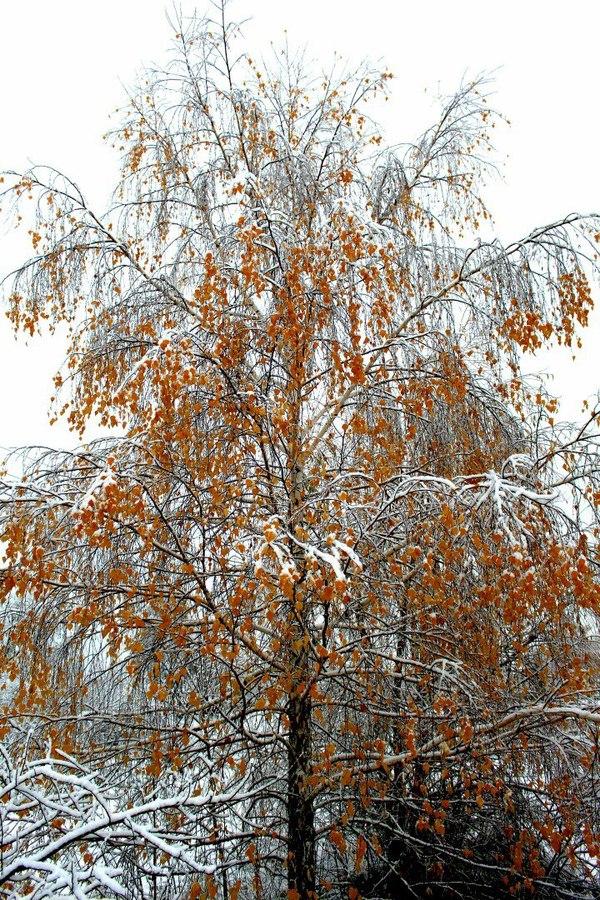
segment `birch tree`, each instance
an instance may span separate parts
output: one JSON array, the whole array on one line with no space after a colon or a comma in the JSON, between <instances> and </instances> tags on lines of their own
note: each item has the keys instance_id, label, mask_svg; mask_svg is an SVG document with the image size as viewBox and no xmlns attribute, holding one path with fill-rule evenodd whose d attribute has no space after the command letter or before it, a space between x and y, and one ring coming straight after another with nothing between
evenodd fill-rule
<instances>
[{"instance_id":1,"label":"birch tree","mask_svg":"<svg viewBox=\"0 0 600 900\"><path fill-rule=\"evenodd\" d=\"M496 238L482 191L493 161L489 136L495 120L482 83L467 83L443 105L437 123L414 142L388 149L368 115L370 99L388 90L389 73L314 76L286 52L271 72L241 51L222 8L217 21L180 21L169 65L146 74L110 138L123 163L109 212L95 212L69 177L44 167L4 175L4 204L29 222L33 256L6 280L9 317L17 333L67 325L70 345L56 384L55 409L79 436L95 420L114 431L75 451L30 451L23 475L3 477L2 786L2 896L286 898L435 896L494 897L528 888L546 896L587 896L597 882L598 820L596 780L599 712L596 677L598 480L596 410L577 429L555 423L557 404L542 385L522 375L522 357L554 341L574 347L591 311L600 224L594 215L571 214L505 246Z\"/></svg>"}]
</instances>

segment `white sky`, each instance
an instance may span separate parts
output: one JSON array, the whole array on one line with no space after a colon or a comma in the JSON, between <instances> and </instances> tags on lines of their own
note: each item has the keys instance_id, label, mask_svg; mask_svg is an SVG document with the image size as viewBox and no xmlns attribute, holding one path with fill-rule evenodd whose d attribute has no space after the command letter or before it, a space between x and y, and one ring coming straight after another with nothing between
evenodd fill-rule
<instances>
[{"instance_id":1,"label":"white sky","mask_svg":"<svg viewBox=\"0 0 600 900\"><path fill-rule=\"evenodd\" d=\"M493 103L513 124L496 130L496 145L506 181L493 185L487 195L502 239L509 240L572 211L600 211L598 80L599 0L572 0L568 4L535 0L507 0L494 4L476 0L430 0L426 2L395 0L307 0L292 3L285 0L231 0L230 17L254 19L245 25L246 47L255 58L268 51L268 42L282 43L285 29L290 46L307 47L307 55L327 67L335 50L351 63L380 60L395 76L385 116L390 142L413 139L436 116L431 97L457 89L462 77L496 69ZM145 63L163 59L171 37L163 0L102 0L101 4L70 0L25 0L3 4L0 40L0 169L25 167L29 162L53 164L77 181L92 205L104 208L119 162L100 138L110 125L108 116L124 99L124 90ZM62 346L46 338L27 347L16 346L7 322L0 315L0 447L43 442L58 446L74 442L62 426L48 427L46 412L52 373L60 364ZM593 321L577 364L565 354L544 358L543 365L557 372L553 390L566 395L565 412L576 416L581 399L600 388L600 367L596 361L600 315ZM0 272L4 273L20 261L15 237L0 235ZM184 12L194 4L181 0Z\"/></svg>"}]
</instances>

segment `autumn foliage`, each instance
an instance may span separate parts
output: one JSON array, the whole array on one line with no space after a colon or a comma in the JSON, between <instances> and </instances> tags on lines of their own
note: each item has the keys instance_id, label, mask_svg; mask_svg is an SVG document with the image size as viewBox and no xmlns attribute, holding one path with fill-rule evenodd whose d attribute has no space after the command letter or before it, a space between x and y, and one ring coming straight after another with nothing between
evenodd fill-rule
<instances>
[{"instance_id":1,"label":"autumn foliage","mask_svg":"<svg viewBox=\"0 0 600 900\"><path fill-rule=\"evenodd\" d=\"M402 150L386 149L368 115L368 99L387 90L388 73L311 79L285 54L271 74L240 54L232 25L182 22L171 63L142 82L110 139L122 157L122 173L108 214L96 214L69 178L46 168L6 176L4 197L30 224L33 256L8 284L8 313L17 332L68 325L70 348L57 382L56 409L80 436L96 420L113 432L75 451L30 453L24 475L4 476L1 501L4 553L1 661L1 897L297 898L497 897L530 890L542 896L589 896L598 878L598 693L594 643L599 603L596 513L600 492L594 416L575 429L555 424L556 403L540 384L522 376L522 355L556 341L573 347L590 311L599 221L574 214L503 247L480 194L490 157L489 131L494 121L481 84L466 84L443 106L438 123Z\"/></svg>"}]
</instances>

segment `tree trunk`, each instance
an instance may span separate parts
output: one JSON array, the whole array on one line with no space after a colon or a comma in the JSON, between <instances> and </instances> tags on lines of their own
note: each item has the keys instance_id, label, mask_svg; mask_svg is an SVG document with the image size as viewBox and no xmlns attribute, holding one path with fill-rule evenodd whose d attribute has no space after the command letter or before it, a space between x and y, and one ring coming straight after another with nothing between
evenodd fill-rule
<instances>
[{"instance_id":1,"label":"tree trunk","mask_svg":"<svg viewBox=\"0 0 600 900\"><path fill-rule=\"evenodd\" d=\"M313 803L307 779L310 772L311 760L311 699L303 688L306 684L305 679L299 678L294 692L290 697L289 705L288 798L288 883L289 897L298 900L310 900L316 898L315 881L315 835ZM306 650L302 649L299 661L301 665L300 672L306 672Z\"/></svg>"},{"instance_id":2,"label":"tree trunk","mask_svg":"<svg viewBox=\"0 0 600 900\"><path fill-rule=\"evenodd\" d=\"M291 672L288 712L289 721L288 744L288 786L287 795L288 841L288 900L310 900L317 897L315 886L316 858L316 844L312 790L308 782L312 760L312 702L308 687L309 682L308 623L303 571L305 564L303 554L293 542L290 551L295 560L300 579L294 586L290 613L291 619L289 656ZM302 502L302 470L298 463L297 448L298 429L294 428L290 451L290 529Z\"/></svg>"}]
</instances>

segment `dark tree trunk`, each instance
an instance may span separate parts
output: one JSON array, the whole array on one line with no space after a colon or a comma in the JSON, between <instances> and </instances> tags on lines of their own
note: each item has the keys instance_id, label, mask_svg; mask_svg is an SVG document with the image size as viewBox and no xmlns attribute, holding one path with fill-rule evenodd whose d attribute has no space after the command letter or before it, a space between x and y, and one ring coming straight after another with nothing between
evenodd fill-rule
<instances>
[{"instance_id":1,"label":"dark tree trunk","mask_svg":"<svg viewBox=\"0 0 600 900\"><path fill-rule=\"evenodd\" d=\"M316 843L312 789L308 782L312 766L312 704L309 688L310 668L308 631L310 626L307 617L304 571L305 560L303 554L293 542L290 549L300 577L294 588L292 600L289 655L290 665L290 690L287 710L289 719L288 744L288 777L287 800L288 835L288 884L289 900L316 900ZM297 461L297 430L294 429L290 455L290 523L294 522L296 510L300 508L303 500L302 473Z\"/></svg>"},{"instance_id":2,"label":"dark tree trunk","mask_svg":"<svg viewBox=\"0 0 600 900\"><path fill-rule=\"evenodd\" d=\"M316 845L314 803L311 786L308 782L312 767L312 700L309 692L310 662L308 647L310 626L306 605L307 599L304 580L306 562L303 551L291 540L289 548L299 576L294 588L290 608L289 656L290 674L289 700L287 711L289 720L288 741L288 775L287 798L288 840L288 900L316 900ZM289 529L291 534L300 522L299 513L305 500L302 467L300 461L300 427L301 391L297 384L293 387L290 419L292 425L288 450L289 480ZM290 362L290 371L301 371L304 364L304 348L298 347Z\"/></svg>"},{"instance_id":3,"label":"dark tree trunk","mask_svg":"<svg viewBox=\"0 0 600 900\"><path fill-rule=\"evenodd\" d=\"M307 781L311 766L311 701L300 680L294 695L290 699L288 710L289 718L288 822L288 890L297 892L297 897L301 900L309 900L316 898L315 873L316 860L315 855L315 834L313 801Z\"/></svg>"}]
</instances>

